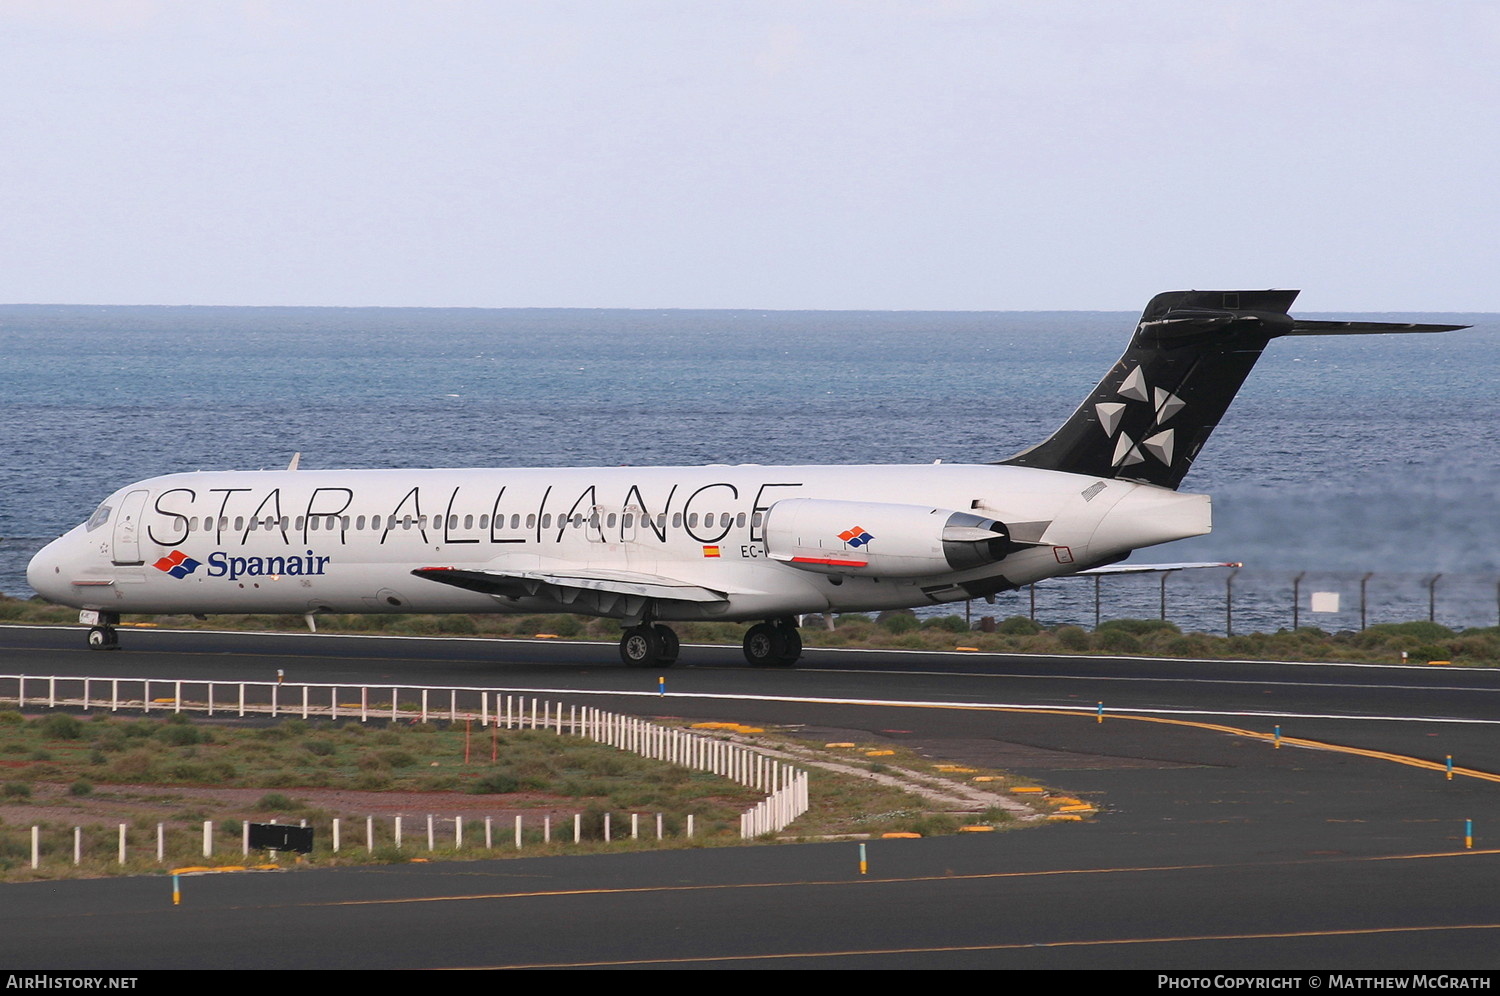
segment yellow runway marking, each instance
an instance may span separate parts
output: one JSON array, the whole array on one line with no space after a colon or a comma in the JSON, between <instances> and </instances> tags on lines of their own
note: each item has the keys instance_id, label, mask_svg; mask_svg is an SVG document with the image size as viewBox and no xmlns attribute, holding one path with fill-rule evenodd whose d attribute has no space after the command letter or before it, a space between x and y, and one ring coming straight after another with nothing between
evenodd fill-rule
<instances>
[{"instance_id":1,"label":"yellow runway marking","mask_svg":"<svg viewBox=\"0 0 1500 996\"><path fill-rule=\"evenodd\" d=\"M1449 931L1500 930L1500 923L1412 926L1282 932L1177 936L1043 942L1019 942L999 944L840 950L836 951L802 952L580 962L534 963L487 966L466 966L464 970L569 968L712 963L935 953L956 953L1122 945L1170 944L1222 941L1275 940L1319 937L1364 936Z\"/></svg>"},{"instance_id":2,"label":"yellow runway marking","mask_svg":"<svg viewBox=\"0 0 1500 996\"><path fill-rule=\"evenodd\" d=\"M1194 864L1155 866L1138 866L979 873L966 875L940 875L908 877L764 882L698 885L648 886L617 888L594 888L356 900L343 900L289 905L301 908L394 905L601 895L619 895L814 887L899 885L926 882L962 882L1083 875L1154 873L1237 868L1258 868L1302 865L1463 858L1500 855L1500 849L1491 849L1364 857L1338 857L1262 863Z\"/></svg>"}]
</instances>

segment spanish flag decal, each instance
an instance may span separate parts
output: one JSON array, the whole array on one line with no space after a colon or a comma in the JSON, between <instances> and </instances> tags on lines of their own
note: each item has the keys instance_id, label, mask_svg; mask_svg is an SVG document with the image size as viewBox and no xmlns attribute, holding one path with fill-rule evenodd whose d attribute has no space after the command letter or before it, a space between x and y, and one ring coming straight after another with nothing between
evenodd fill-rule
<instances>
[{"instance_id":1,"label":"spanish flag decal","mask_svg":"<svg viewBox=\"0 0 1500 996\"><path fill-rule=\"evenodd\" d=\"M720 547L716 545L706 545L702 547L704 558L720 558Z\"/></svg>"}]
</instances>

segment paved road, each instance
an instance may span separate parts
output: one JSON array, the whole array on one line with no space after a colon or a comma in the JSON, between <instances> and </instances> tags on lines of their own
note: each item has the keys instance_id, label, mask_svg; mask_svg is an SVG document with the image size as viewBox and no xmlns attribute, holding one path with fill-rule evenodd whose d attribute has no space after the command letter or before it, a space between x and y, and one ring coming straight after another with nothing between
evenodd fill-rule
<instances>
[{"instance_id":1,"label":"paved road","mask_svg":"<svg viewBox=\"0 0 1500 996\"><path fill-rule=\"evenodd\" d=\"M393 682L572 691L572 699L645 714L803 725L810 734L900 741L940 758L1010 767L1083 795L1104 807L1096 821L1007 834L870 843L871 874L859 877L854 843L191 879L184 908L169 908L165 882L151 879L11 886L0 909L0 964L53 967L446 967L579 964L780 967L1490 968L1500 962L1500 911L1494 898L1500 846L1500 785L1334 750L1274 749L1261 740L1129 717L1165 716L1323 741L1500 771L1500 671L812 652L796 672L746 669L734 649L690 649L693 664L668 672L669 697L655 696L656 676L619 668L613 646L127 632L121 654L88 653L78 631L0 629L1 672L266 679L282 668L290 681ZM1003 711L1006 706L1090 708L1103 699L1108 719ZM1476 851L1463 851L1464 819L1476 821Z\"/></svg>"}]
</instances>

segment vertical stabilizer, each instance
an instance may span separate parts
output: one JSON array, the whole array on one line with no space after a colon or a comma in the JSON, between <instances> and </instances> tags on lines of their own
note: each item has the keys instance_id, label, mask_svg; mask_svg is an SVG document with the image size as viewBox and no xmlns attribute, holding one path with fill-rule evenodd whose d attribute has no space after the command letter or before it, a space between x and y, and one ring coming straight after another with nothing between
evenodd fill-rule
<instances>
[{"instance_id":1,"label":"vertical stabilizer","mask_svg":"<svg viewBox=\"0 0 1500 996\"><path fill-rule=\"evenodd\" d=\"M1048 440L1001 463L1141 482L1176 489L1271 338L1287 335L1309 335L1448 331L1466 326L1296 321L1287 314L1299 291L1292 290L1178 291L1158 294L1148 304L1125 353L1072 416Z\"/></svg>"}]
</instances>

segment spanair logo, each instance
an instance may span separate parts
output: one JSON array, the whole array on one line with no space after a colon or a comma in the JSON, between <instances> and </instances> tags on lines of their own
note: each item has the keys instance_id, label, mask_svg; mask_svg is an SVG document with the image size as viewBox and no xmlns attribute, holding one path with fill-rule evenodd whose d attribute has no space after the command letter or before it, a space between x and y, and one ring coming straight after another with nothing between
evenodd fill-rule
<instances>
[{"instance_id":1,"label":"spanair logo","mask_svg":"<svg viewBox=\"0 0 1500 996\"><path fill-rule=\"evenodd\" d=\"M852 547L859 548L869 543L874 538L859 525L838 534L839 538Z\"/></svg>"},{"instance_id":2,"label":"spanair logo","mask_svg":"<svg viewBox=\"0 0 1500 996\"><path fill-rule=\"evenodd\" d=\"M177 579L181 579L194 572L201 564L196 560L185 555L179 550L174 550L169 554L163 557L153 564L155 568Z\"/></svg>"}]
</instances>

